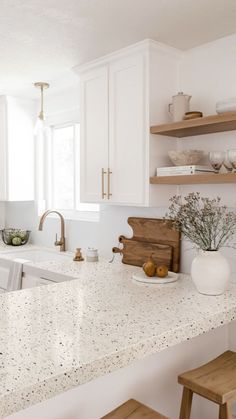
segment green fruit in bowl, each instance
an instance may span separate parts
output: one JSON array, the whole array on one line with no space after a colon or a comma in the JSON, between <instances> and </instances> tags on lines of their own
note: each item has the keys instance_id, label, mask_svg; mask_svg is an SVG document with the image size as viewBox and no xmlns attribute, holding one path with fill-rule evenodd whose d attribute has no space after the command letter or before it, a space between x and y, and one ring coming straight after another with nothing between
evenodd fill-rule
<instances>
[{"instance_id":1,"label":"green fruit in bowl","mask_svg":"<svg viewBox=\"0 0 236 419\"><path fill-rule=\"evenodd\" d=\"M17 233L15 233L11 232L10 235L11 239L13 239L17 237L18 236Z\"/></svg>"},{"instance_id":2,"label":"green fruit in bowl","mask_svg":"<svg viewBox=\"0 0 236 419\"><path fill-rule=\"evenodd\" d=\"M27 233L23 231L21 231L18 233L18 237L21 238L22 242L23 241L26 239L27 235Z\"/></svg>"},{"instance_id":3,"label":"green fruit in bowl","mask_svg":"<svg viewBox=\"0 0 236 419\"><path fill-rule=\"evenodd\" d=\"M13 238L12 239L12 245L18 246L22 244L22 239L19 237L15 237Z\"/></svg>"}]
</instances>

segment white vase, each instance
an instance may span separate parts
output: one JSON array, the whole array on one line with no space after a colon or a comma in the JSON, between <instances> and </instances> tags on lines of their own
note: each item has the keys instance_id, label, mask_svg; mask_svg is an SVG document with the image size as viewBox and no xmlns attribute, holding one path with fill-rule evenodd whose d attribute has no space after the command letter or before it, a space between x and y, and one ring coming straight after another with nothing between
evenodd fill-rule
<instances>
[{"instance_id":1,"label":"white vase","mask_svg":"<svg viewBox=\"0 0 236 419\"><path fill-rule=\"evenodd\" d=\"M195 258L192 263L191 270L191 276L194 283L199 293L210 295L219 295L225 292L229 283L230 275L230 267L228 262L226 258L218 251L204 251L200 250L198 255Z\"/></svg>"}]
</instances>

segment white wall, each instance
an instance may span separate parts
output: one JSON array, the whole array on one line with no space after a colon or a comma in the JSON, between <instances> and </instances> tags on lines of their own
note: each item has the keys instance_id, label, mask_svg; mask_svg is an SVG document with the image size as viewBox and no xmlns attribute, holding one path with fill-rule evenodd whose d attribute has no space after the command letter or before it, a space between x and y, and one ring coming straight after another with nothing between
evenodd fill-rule
<instances>
[{"instance_id":1,"label":"white wall","mask_svg":"<svg viewBox=\"0 0 236 419\"><path fill-rule=\"evenodd\" d=\"M181 76L181 88L188 93L192 95L191 106L194 109L199 109L203 111L205 115L215 113L215 105L216 101L232 97L236 97L235 71L236 67L236 34L232 35L190 50L185 53L182 63Z\"/></svg>"},{"instance_id":2,"label":"white wall","mask_svg":"<svg viewBox=\"0 0 236 419\"><path fill-rule=\"evenodd\" d=\"M236 34L188 51L185 55L182 62L181 77L181 89L186 93L192 95L191 104L191 110L202 110L205 116L216 113L215 109L215 105L218 100L222 100L226 98L236 97L236 85L235 81L236 67ZM207 151L214 150L226 150L230 148L236 148L236 134L233 130L232 132L211 134L178 140L180 148L184 149L188 148L203 149ZM218 195L222 198L222 202L230 207L235 208L236 202L236 184L231 185L200 185L185 186L180 188L180 193L188 193L192 191L199 191L206 196L213 197ZM229 258L233 271L236 272L236 250L228 249L224 249L224 252ZM189 271L193 254L192 250L184 253L183 264L183 270ZM191 247L189 244L184 249Z\"/></svg>"},{"instance_id":3,"label":"white wall","mask_svg":"<svg viewBox=\"0 0 236 419\"><path fill-rule=\"evenodd\" d=\"M181 73L181 87L184 92L192 95L191 110L202 110L205 115L215 113L215 101L229 97L236 97L236 34L191 50L186 53L183 59ZM89 245L95 245L103 256L111 256L111 247L117 244L117 239L120 234L131 234L127 222L128 216L159 217L165 214L166 209L122 207L109 207L103 206L101 210L100 222L67 221L67 232L68 244L70 251L79 246L85 249ZM43 232L36 232L38 220L33 203L8 203L6 207L6 221L8 226L27 227L33 229L32 240L38 244L53 245L55 232L59 229L58 221L54 219L48 219ZM222 133L179 140L178 146L184 148L203 148L208 151L218 149L236 148L235 137L235 131L227 133ZM47 110L49 114L54 112L70 110L77 108L79 103L78 86L74 86L58 94L48 96L47 102ZM236 185L204 185L200 186L181 187L179 191L185 193L199 190L204 196L213 196L218 195L222 197L222 201L228 205L235 207L236 197ZM189 272L194 253L189 244L183 243L182 260L182 268L183 272ZM231 261L233 271L236 272L235 250L225 250Z\"/></svg>"}]
</instances>

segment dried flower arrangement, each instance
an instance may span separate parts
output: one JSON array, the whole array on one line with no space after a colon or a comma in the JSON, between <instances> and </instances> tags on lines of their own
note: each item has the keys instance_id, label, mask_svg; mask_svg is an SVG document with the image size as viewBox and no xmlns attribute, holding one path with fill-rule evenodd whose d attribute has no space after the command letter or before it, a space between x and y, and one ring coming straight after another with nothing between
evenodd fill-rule
<instances>
[{"instance_id":1,"label":"dried flower arrangement","mask_svg":"<svg viewBox=\"0 0 236 419\"><path fill-rule=\"evenodd\" d=\"M221 205L221 198L211 199L203 197L198 193L190 193L184 198L176 195L171 198L170 201L169 211L167 217L174 222L174 226L177 230L182 232L184 236L196 245L200 249L206 251L216 251L223 247L235 247L229 244L230 240L236 233L236 212L229 211L226 206Z\"/></svg>"}]
</instances>

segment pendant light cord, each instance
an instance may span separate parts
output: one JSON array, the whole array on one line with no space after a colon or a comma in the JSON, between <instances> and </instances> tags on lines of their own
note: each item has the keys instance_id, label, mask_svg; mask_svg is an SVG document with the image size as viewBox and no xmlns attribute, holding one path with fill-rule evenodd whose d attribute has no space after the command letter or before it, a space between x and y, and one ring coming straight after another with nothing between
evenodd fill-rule
<instances>
[{"instance_id":1,"label":"pendant light cord","mask_svg":"<svg viewBox=\"0 0 236 419\"><path fill-rule=\"evenodd\" d=\"M41 109L39 114L39 118L42 120L44 120L44 114L43 107L44 103L43 98L44 100L43 95L43 84L40 88L41 92Z\"/></svg>"}]
</instances>

